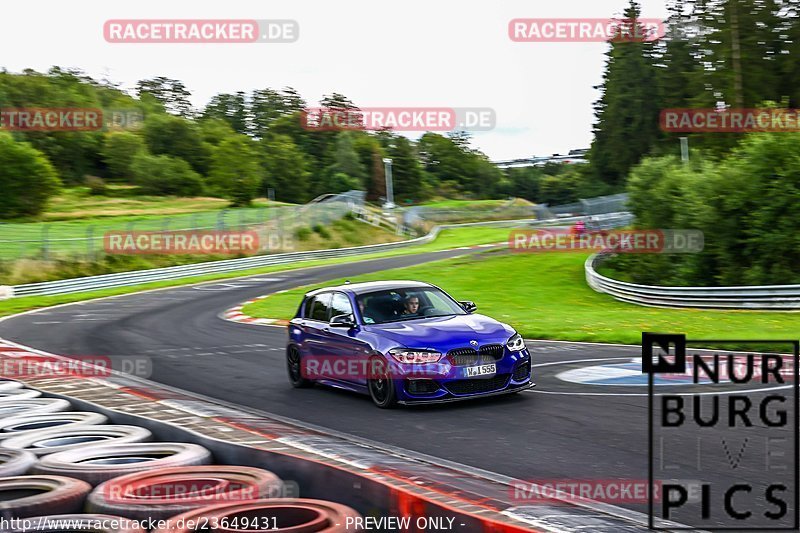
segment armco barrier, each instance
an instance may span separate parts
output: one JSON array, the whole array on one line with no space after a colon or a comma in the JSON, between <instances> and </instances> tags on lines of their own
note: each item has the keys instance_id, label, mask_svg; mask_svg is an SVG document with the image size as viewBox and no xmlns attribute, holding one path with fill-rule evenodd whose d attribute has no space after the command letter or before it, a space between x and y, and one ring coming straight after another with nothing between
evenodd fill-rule
<instances>
[{"instance_id":1,"label":"armco barrier","mask_svg":"<svg viewBox=\"0 0 800 533\"><path fill-rule=\"evenodd\" d=\"M608 294L621 301L646 306L680 308L741 309L764 310L800 310L800 285L744 286L712 287L684 287L652 286L619 281L599 274L595 269L613 254L600 253L589 256L584 265L587 284L595 291Z\"/></svg>"},{"instance_id":2,"label":"armco barrier","mask_svg":"<svg viewBox=\"0 0 800 533\"><path fill-rule=\"evenodd\" d=\"M345 257L392 250L413 245L426 243L434 240L441 230L454 227L482 226L510 224L524 224L539 225L564 224L587 218L588 217L571 217L566 218L543 220L506 220L437 226L425 236L398 242L344 248L274 254L184 265L170 267L118 273L13 286L13 297L40 295L52 295L91 291L213 274L234 272L268 266L320 259ZM595 221L604 221L608 223L619 221L624 222L630 220L630 213L612 213L594 217Z\"/></svg>"},{"instance_id":3,"label":"armco barrier","mask_svg":"<svg viewBox=\"0 0 800 533\"><path fill-rule=\"evenodd\" d=\"M402 516L454 518L453 531L488 533L521 533L527 531L561 533L592 527L592 531L647 532L645 514L593 501L522 505L514 501L513 479L402 450L387 448L269 414L229 404L114 371L93 378L74 377L70 378L34 373L24 382L48 395L68 399L75 408L85 411L99 411L116 424L132 424L148 428L159 440L197 443L212 451L217 462L267 468L286 482L296 482L300 497L331 500L354 508L366 516ZM29 349L0 339L0 361L10 353L31 352L46 361L64 361L63 357ZM402 531L422 531L415 528Z\"/></svg>"}]
</instances>

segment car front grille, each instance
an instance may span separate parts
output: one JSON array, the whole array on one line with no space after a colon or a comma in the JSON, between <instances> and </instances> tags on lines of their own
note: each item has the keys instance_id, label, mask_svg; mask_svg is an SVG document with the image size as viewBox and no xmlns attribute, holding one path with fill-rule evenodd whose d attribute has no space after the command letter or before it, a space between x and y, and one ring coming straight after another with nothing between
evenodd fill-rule
<instances>
[{"instance_id":1,"label":"car front grille","mask_svg":"<svg viewBox=\"0 0 800 533\"><path fill-rule=\"evenodd\" d=\"M439 389L439 385L434 380L428 379L410 379L406 381L406 390L411 394L430 394L435 392Z\"/></svg>"},{"instance_id":2,"label":"car front grille","mask_svg":"<svg viewBox=\"0 0 800 533\"><path fill-rule=\"evenodd\" d=\"M494 363L503 358L504 347L499 344L491 344L483 346L478 350L467 347L450 350L447 355L448 358L454 366L471 366Z\"/></svg>"},{"instance_id":3,"label":"car front grille","mask_svg":"<svg viewBox=\"0 0 800 533\"><path fill-rule=\"evenodd\" d=\"M444 384L445 388L450 392L454 394L472 394L489 392L501 389L509 382L509 374L499 374L490 378L475 378L449 381Z\"/></svg>"},{"instance_id":4,"label":"car front grille","mask_svg":"<svg viewBox=\"0 0 800 533\"><path fill-rule=\"evenodd\" d=\"M523 362L518 364L514 371L512 378L515 381L525 381L529 379L531 371L530 360Z\"/></svg>"}]
</instances>

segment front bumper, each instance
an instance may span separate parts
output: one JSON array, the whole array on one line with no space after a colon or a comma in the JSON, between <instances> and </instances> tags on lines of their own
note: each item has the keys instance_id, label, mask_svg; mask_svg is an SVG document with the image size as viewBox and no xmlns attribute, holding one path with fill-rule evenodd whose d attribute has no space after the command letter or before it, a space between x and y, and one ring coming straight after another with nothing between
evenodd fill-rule
<instances>
[{"instance_id":1,"label":"front bumper","mask_svg":"<svg viewBox=\"0 0 800 533\"><path fill-rule=\"evenodd\" d=\"M439 362L421 365L412 365L394 364L392 374L400 403L432 403L488 396L517 391L524 387L530 387L531 375L531 360L528 349L517 352L510 352L506 350L501 358L495 361L496 370L494 374L471 377L467 375L467 366L458 366L445 359Z\"/></svg>"},{"instance_id":2,"label":"front bumper","mask_svg":"<svg viewBox=\"0 0 800 533\"><path fill-rule=\"evenodd\" d=\"M508 387L508 388L492 392L467 396L447 396L436 399L426 399L402 400L398 401L398 404L403 405L417 405L436 404L453 402L504 395L519 392L530 389L536 386L534 382L529 382L521 386Z\"/></svg>"}]
</instances>

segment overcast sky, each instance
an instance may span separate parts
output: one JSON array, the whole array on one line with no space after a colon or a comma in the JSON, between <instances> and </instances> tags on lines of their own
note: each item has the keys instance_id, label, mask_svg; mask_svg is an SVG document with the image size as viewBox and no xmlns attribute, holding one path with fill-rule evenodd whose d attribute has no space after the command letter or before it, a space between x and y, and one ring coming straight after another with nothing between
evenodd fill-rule
<instances>
[{"instance_id":1,"label":"overcast sky","mask_svg":"<svg viewBox=\"0 0 800 533\"><path fill-rule=\"evenodd\" d=\"M50 66L76 67L97 78L107 77L131 89L139 79L161 76L181 79L192 93L194 106L201 107L216 93L270 87L294 86L313 107L325 93L342 92L361 107L415 106L422 107L490 107L497 111L497 126L493 131L474 133L473 144L495 160L566 152L573 148L588 147L591 141L592 105L598 94L592 87L601 81L606 43L513 43L507 36L508 21L515 18L603 18L622 14L628 0L576 0L562 1L526 0L405 0L401 2L358 0L155 0L101 1L29 0L3 4L0 66L17 73L26 67L45 72ZM133 18L295 19L299 23L300 39L290 44L116 44L105 42L102 27L106 20ZM665 0L641 0L643 18L660 18L666 15Z\"/></svg>"}]
</instances>

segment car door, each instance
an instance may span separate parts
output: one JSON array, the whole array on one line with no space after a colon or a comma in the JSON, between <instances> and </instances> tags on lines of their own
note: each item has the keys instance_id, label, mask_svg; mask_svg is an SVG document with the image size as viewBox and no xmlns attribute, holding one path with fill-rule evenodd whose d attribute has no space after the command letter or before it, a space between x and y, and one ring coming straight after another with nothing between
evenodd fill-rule
<instances>
[{"instance_id":1,"label":"car door","mask_svg":"<svg viewBox=\"0 0 800 533\"><path fill-rule=\"evenodd\" d=\"M330 314L331 291L314 295L306 305L300 325L303 331L305 350L303 350L303 355L312 357L321 361L332 355L327 346L323 328L327 327Z\"/></svg>"},{"instance_id":2,"label":"car door","mask_svg":"<svg viewBox=\"0 0 800 533\"><path fill-rule=\"evenodd\" d=\"M342 363L336 365L338 380L353 383L366 384L366 378L367 358L369 354L368 345L358 339L358 328L329 327L323 330L327 346L331 349L333 357ZM331 317L348 314L354 316L354 311L351 300L345 293L334 291L331 302Z\"/></svg>"}]
</instances>

